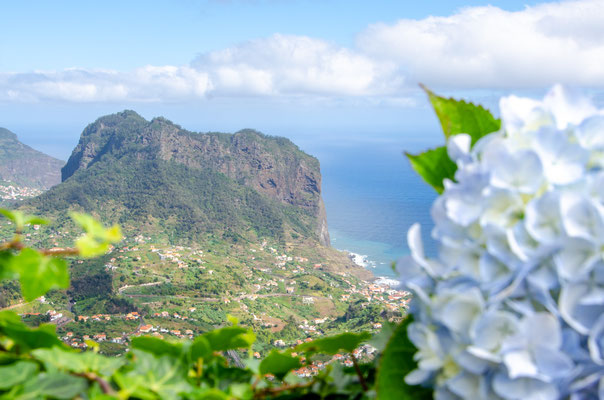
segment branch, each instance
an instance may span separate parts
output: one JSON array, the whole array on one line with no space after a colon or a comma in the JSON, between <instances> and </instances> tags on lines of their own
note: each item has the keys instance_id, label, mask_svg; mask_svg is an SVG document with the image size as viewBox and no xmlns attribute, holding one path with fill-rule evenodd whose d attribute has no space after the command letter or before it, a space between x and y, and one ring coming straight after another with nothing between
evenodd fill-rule
<instances>
[{"instance_id":1,"label":"branch","mask_svg":"<svg viewBox=\"0 0 604 400\"><path fill-rule=\"evenodd\" d=\"M298 389L307 388L313 385L317 381L314 379L306 383L302 383L289 385L282 385L284 386L266 388L254 394L254 398L263 398L269 395L273 395L281 393L287 391Z\"/></svg>"},{"instance_id":2,"label":"branch","mask_svg":"<svg viewBox=\"0 0 604 400\"><path fill-rule=\"evenodd\" d=\"M37 249L38 252L45 256L76 256L80 254L78 248L73 248L53 247L55 248L43 249ZM26 247L20 240L19 238L16 238L11 241L0 244L0 251L9 250L15 250L19 251Z\"/></svg>"},{"instance_id":3,"label":"branch","mask_svg":"<svg viewBox=\"0 0 604 400\"><path fill-rule=\"evenodd\" d=\"M116 393L115 391L108 382L94 373L92 372L88 372L84 373L72 373L77 376L83 377L89 380L89 381L98 383L100 387L104 394L113 395L117 394Z\"/></svg>"},{"instance_id":4,"label":"branch","mask_svg":"<svg viewBox=\"0 0 604 400\"><path fill-rule=\"evenodd\" d=\"M350 353L354 368L359 378L359 381L364 391L367 392L369 388L357 362L356 358L352 352Z\"/></svg>"}]
</instances>

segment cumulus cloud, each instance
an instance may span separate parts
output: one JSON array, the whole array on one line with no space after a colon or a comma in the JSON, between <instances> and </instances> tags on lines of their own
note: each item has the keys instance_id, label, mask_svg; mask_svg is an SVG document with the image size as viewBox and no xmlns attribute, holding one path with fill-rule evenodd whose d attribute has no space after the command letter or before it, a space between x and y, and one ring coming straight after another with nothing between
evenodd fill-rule
<instances>
[{"instance_id":1,"label":"cumulus cloud","mask_svg":"<svg viewBox=\"0 0 604 400\"><path fill-rule=\"evenodd\" d=\"M377 62L366 56L355 51L335 46L325 41L302 36L292 36L276 34L269 38L250 41L239 46L202 55L191 64L198 69L208 71L214 84L216 94L244 93L268 95L280 94L285 95L307 94L326 95L367 96L392 93L402 83L401 79L394 78L395 65L387 61Z\"/></svg>"},{"instance_id":2,"label":"cumulus cloud","mask_svg":"<svg viewBox=\"0 0 604 400\"><path fill-rule=\"evenodd\" d=\"M449 17L431 17L419 20L403 19L391 25L381 23L370 26L359 35L357 42L359 51L377 61L395 62L409 82L424 82L428 84L456 88L498 88L507 87L540 88L559 82L580 86L604 87L604 13L604 3L600 0L583 0L538 5L516 12L508 12L492 6L466 8Z\"/></svg>"},{"instance_id":3,"label":"cumulus cloud","mask_svg":"<svg viewBox=\"0 0 604 400\"><path fill-rule=\"evenodd\" d=\"M269 97L365 99L369 104L412 105L417 83L422 82L434 87L457 89L543 88L557 82L602 89L604 84L604 2L600 0L582 0L543 4L515 12L506 11L496 7L467 7L447 17L430 17L418 20L403 19L391 24L377 23L360 32L354 48L345 48L321 39L299 36L277 34L201 55L185 66L145 66L128 72L74 69L25 73L0 73L0 101L33 101L56 100L80 102L137 101L184 101L233 96L265 96Z\"/></svg>"}]
</instances>

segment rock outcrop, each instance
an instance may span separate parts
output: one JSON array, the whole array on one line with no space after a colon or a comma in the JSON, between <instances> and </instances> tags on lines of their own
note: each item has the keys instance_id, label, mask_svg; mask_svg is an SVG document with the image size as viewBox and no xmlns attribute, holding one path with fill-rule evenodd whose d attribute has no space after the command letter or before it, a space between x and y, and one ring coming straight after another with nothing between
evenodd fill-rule
<instances>
[{"instance_id":1,"label":"rock outcrop","mask_svg":"<svg viewBox=\"0 0 604 400\"><path fill-rule=\"evenodd\" d=\"M324 205L321 196L321 174L318 160L302 151L288 139L280 137L271 137L252 130L243 130L234 134L214 133L192 133L163 118L158 118L148 121L133 111L125 111L120 113L102 117L85 129L78 144L62 171L62 180L67 183L76 175L80 174L100 163L142 162L157 162L185 167L189 171L211 171L225 176L234 184L249 188L273 202L287 206L287 210L298 209L310 218L313 237L323 245L330 246ZM298 223L295 218L287 223L294 226ZM307 219L301 225L310 225ZM234 198L234 203L242 200Z\"/></svg>"},{"instance_id":2,"label":"rock outcrop","mask_svg":"<svg viewBox=\"0 0 604 400\"><path fill-rule=\"evenodd\" d=\"M43 190L47 189L61 182L61 168L64 164L64 162L40 152L20 142L14 133L4 128L0 128L0 180L13 182L20 186L28 187Z\"/></svg>"}]
</instances>

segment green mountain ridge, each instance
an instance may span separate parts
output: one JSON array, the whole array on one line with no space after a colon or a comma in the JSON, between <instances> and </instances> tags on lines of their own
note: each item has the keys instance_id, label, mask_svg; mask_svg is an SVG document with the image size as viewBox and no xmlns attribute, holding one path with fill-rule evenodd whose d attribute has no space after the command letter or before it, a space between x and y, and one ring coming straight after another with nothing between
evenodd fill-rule
<instances>
[{"instance_id":1,"label":"green mountain ridge","mask_svg":"<svg viewBox=\"0 0 604 400\"><path fill-rule=\"evenodd\" d=\"M0 180L12 182L20 186L28 187L42 190L47 189L61 182L60 170L64 162L47 155L32 148L20 142L16 134L4 128L0 128Z\"/></svg>"},{"instance_id":2,"label":"green mountain ridge","mask_svg":"<svg viewBox=\"0 0 604 400\"><path fill-rule=\"evenodd\" d=\"M63 182L40 196L25 203L40 215L65 214L67 210L76 209L92 213L106 221L118 223L128 230L147 233L160 232L172 242L199 240L209 233L233 239L267 237L284 241L307 239L329 246L324 207L320 192L321 179L318 160L303 152L288 139L268 136L252 130L244 130L234 134L189 132L161 117L147 121L132 110L100 118L84 130L80 140L62 171Z\"/></svg>"}]
</instances>

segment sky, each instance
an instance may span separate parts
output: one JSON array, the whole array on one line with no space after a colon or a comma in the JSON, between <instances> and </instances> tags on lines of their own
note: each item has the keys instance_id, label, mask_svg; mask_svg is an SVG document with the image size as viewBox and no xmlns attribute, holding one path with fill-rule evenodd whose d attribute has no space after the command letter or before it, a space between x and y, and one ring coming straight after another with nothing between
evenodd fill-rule
<instances>
[{"instance_id":1,"label":"sky","mask_svg":"<svg viewBox=\"0 0 604 400\"><path fill-rule=\"evenodd\" d=\"M4 2L0 7L0 125L14 131L27 144L66 160L85 126L100 116L132 108L147 118L162 115L190 130L231 132L250 127L266 133L290 137L304 148L319 140L344 144L367 140L379 141L404 136L414 141L413 135L437 135L436 122L417 83L423 83L440 93L466 98L496 109L498 97L509 92L541 96L554 82L582 88L600 99L604 84L604 0L552 1L455 1L258 0L148 1L117 2L46 1Z\"/></svg>"}]
</instances>

